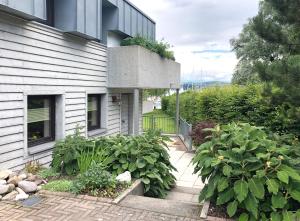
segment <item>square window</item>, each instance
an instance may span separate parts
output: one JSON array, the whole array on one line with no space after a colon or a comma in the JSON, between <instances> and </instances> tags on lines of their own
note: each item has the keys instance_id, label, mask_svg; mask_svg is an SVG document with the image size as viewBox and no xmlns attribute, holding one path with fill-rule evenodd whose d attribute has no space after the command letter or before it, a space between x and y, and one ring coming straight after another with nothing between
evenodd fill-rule
<instances>
[{"instance_id":1,"label":"square window","mask_svg":"<svg viewBox=\"0 0 300 221\"><path fill-rule=\"evenodd\" d=\"M88 131L96 130L101 128L101 95L97 95L93 94L94 95L88 95Z\"/></svg>"},{"instance_id":2,"label":"square window","mask_svg":"<svg viewBox=\"0 0 300 221\"><path fill-rule=\"evenodd\" d=\"M55 139L55 96L28 96L27 119L28 142L28 146L30 147L56 140Z\"/></svg>"}]
</instances>

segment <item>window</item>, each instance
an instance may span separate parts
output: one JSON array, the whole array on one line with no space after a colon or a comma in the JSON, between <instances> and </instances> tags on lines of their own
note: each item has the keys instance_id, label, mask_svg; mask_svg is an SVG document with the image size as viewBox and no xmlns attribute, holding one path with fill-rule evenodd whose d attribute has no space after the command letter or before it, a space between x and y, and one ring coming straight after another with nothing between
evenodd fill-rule
<instances>
[{"instance_id":1,"label":"window","mask_svg":"<svg viewBox=\"0 0 300 221\"><path fill-rule=\"evenodd\" d=\"M28 146L30 147L49 142L55 140L55 96L28 96L28 113L27 120L28 142Z\"/></svg>"},{"instance_id":2,"label":"window","mask_svg":"<svg viewBox=\"0 0 300 221\"><path fill-rule=\"evenodd\" d=\"M96 130L101 128L101 110L101 95L88 95L88 131Z\"/></svg>"}]
</instances>

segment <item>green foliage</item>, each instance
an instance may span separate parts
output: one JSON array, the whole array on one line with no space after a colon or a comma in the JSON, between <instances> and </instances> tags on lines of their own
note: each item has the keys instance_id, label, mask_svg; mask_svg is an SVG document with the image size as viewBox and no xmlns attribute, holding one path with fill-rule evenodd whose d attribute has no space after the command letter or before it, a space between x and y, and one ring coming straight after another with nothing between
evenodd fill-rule
<instances>
[{"instance_id":1,"label":"green foliage","mask_svg":"<svg viewBox=\"0 0 300 221\"><path fill-rule=\"evenodd\" d=\"M239 220L266 220L272 217L272 220L288 220L296 215L296 211L300 213L299 207L300 205L300 157L299 144L298 140L286 140L286 137L281 137L275 134L270 136L260 128L246 124L239 124L233 123L222 127L218 126L211 130L213 134L211 140L203 144L199 147L193 160L195 167L195 173L199 173L203 181L207 181L207 183L199 196L199 200L210 200L218 205L226 206L229 217L239 217Z\"/></svg>"},{"instance_id":2,"label":"green foliage","mask_svg":"<svg viewBox=\"0 0 300 221\"><path fill-rule=\"evenodd\" d=\"M43 169L38 172L37 175L43 179L53 178L54 177L58 177L60 174L52 168L45 168L47 169Z\"/></svg>"},{"instance_id":3,"label":"green foliage","mask_svg":"<svg viewBox=\"0 0 300 221\"><path fill-rule=\"evenodd\" d=\"M92 162L90 166L87 171L81 174L75 179L73 184L72 191L73 192L77 194L83 193L92 192L96 190L110 188L115 188L116 186L116 181L114 177L107 171L103 168L101 164L97 164L96 162Z\"/></svg>"},{"instance_id":4,"label":"green foliage","mask_svg":"<svg viewBox=\"0 0 300 221\"><path fill-rule=\"evenodd\" d=\"M51 165L53 169L61 173L65 173L69 175L73 175L78 173L79 169L77 160L83 150L87 150L91 149L95 146L94 145L92 141L88 140L83 136L81 135L80 128L76 128L74 135L68 136L62 141L57 142L54 148L53 155L53 160Z\"/></svg>"},{"instance_id":5,"label":"green foliage","mask_svg":"<svg viewBox=\"0 0 300 221\"><path fill-rule=\"evenodd\" d=\"M114 138L102 138L98 141L96 141L96 146L109 146L109 155L113 157L113 161L108 169L110 171L115 175L121 174L126 171L130 171L133 178L141 179L144 184L146 195L162 198L166 196L167 191L175 184L175 178L170 171L177 170L171 165L168 152L167 153L165 141L169 140L169 137L161 136L160 132L154 131L149 131L143 135L134 137L118 136Z\"/></svg>"},{"instance_id":6,"label":"green foliage","mask_svg":"<svg viewBox=\"0 0 300 221\"><path fill-rule=\"evenodd\" d=\"M300 109L298 108L299 115L295 116L295 107L286 104L270 105L269 100L262 96L262 93L265 89L263 85L249 85L245 86L231 85L229 86L207 88L200 91L188 91L180 95L180 112L182 117L186 119L189 123L196 124L202 121L212 121L225 124L235 121L246 122L250 122L255 125L263 126L275 132L286 133L292 133L300 137ZM162 109L168 114L174 117L176 108L176 98L173 94L173 96L164 97L162 100ZM273 91L279 90L274 87Z\"/></svg>"},{"instance_id":7,"label":"green foliage","mask_svg":"<svg viewBox=\"0 0 300 221\"><path fill-rule=\"evenodd\" d=\"M175 60L174 53L173 51L170 51L171 46L169 44L162 41L160 42L151 40L140 36L135 36L137 37L130 37L125 39L121 42L121 46L125 46L138 45L150 50L151 51L156 53L160 55L161 57L173 60Z\"/></svg>"},{"instance_id":8,"label":"green foliage","mask_svg":"<svg viewBox=\"0 0 300 221\"><path fill-rule=\"evenodd\" d=\"M69 180L53 180L55 181L51 181L43 186L42 185L42 189L54 192L70 192L73 185L73 182Z\"/></svg>"}]
</instances>

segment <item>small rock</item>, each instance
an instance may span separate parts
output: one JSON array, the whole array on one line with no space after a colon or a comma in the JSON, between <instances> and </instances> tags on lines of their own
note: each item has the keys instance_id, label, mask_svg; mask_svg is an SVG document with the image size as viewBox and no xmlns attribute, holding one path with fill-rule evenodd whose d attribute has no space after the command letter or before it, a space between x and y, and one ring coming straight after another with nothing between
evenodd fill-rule
<instances>
[{"instance_id":1,"label":"small rock","mask_svg":"<svg viewBox=\"0 0 300 221\"><path fill-rule=\"evenodd\" d=\"M35 180L34 183L38 186L42 184L43 182L43 180L39 179L37 180Z\"/></svg>"},{"instance_id":2,"label":"small rock","mask_svg":"<svg viewBox=\"0 0 300 221\"><path fill-rule=\"evenodd\" d=\"M16 186L13 184L8 184L9 188L9 192L13 191L14 190Z\"/></svg>"},{"instance_id":3,"label":"small rock","mask_svg":"<svg viewBox=\"0 0 300 221\"><path fill-rule=\"evenodd\" d=\"M8 178L10 179L11 178L15 176L19 176L18 175L16 172L12 172L9 176Z\"/></svg>"},{"instance_id":4,"label":"small rock","mask_svg":"<svg viewBox=\"0 0 300 221\"><path fill-rule=\"evenodd\" d=\"M7 182L9 184L14 184L16 187L18 183L24 179L22 179L17 176L13 176L15 177L11 177Z\"/></svg>"},{"instance_id":5,"label":"small rock","mask_svg":"<svg viewBox=\"0 0 300 221\"><path fill-rule=\"evenodd\" d=\"M17 191L13 191L9 193L2 198L2 200L14 200L15 198L18 194L18 192Z\"/></svg>"},{"instance_id":6,"label":"small rock","mask_svg":"<svg viewBox=\"0 0 300 221\"><path fill-rule=\"evenodd\" d=\"M125 172L121 174L116 177L116 180L120 182L124 182L128 183L131 182L131 173L128 171Z\"/></svg>"},{"instance_id":7,"label":"small rock","mask_svg":"<svg viewBox=\"0 0 300 221\"><path fill-rule=\"evenodd\" d=\"M10 189L9 185L0 185L0 195L2 195L8 193Z\"/></svg>"},{"instance_id":8,"label":"small rock","mask_svg":"<svg viewBox=\"0 0 300 221\"><path fill-rule=\"evenodd\" d=\"M17 177L22 180L23 180L27 178L27 176L24 172L23 174L21 174Z\"/></svg>"},{"instance_id":9,"label":"small rock","mask_svg":"<svg viewBox=\"0 0 300 221\"><path fill-rule=\"evenodd\" d=\"M15 200L17 201L24 200L29 198L29 195L25 193L24 194L20 194L16 195Z\"/></svg>"},{"instance_id":10,"label":"small rock","mask_svg":"<svg viewBox=\"0 0 300 221\"><path fill-rule=\"evenodd\" d=\"M38 191L42 190L42 186L40 186L42 185L38 186L37 191Z\"/></svg>"},{"instance_id":11,"label":"small rock","mask_svg":"<svg viewBox=\"0 0 300 221\"><path fill-rule=\"evenodd\" d=\"M20 188L26 193L36 192L37 188L37 186L34 182L26 181L21 181L18 183L18 187Z\"/></svg>"},{"instance_id":12,"label":"small rock","mask_svg":"<svg viewBox=\"0 0 300 221\"><path fill-rule=\"evenodd\" d=\"M25 193L21 188L17 187L16 190L19 194L25 194Z\"/></svg>"},{"instance_id":13,"label":"small rock","mask_svg":"<svg viewBox=\"0 0 300 221\"><path fill-rule=\"evenodd\" d=\"M6 180L0 180L0 185L4 185L7 184Z\"/></svg>"},{"instance_id":14,"label":"small rock","mask_svg":"<svg viewBox=\"0 0 300 221\"><path fill-rule=\"evenodd\" d=\"M13 172L9 170L4 170L0 171L0 180L6 180Z\"/></svg>"},{"instance_id":15,"label":"small rock","mask_svg":"<svg viewBox=\"0 0 300 221\"><path fill-rule=\"evenodd\" d=\"M26 180L29 181L33 182L39 178L35 175L31 175L33 174L29 175L28 176Z\"/></svg>"}]
</instances>

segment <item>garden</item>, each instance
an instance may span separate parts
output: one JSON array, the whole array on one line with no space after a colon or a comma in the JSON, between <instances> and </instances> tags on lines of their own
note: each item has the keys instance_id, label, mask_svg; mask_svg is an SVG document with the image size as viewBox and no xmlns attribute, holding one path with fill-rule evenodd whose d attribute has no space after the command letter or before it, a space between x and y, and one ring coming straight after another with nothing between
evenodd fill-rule
<instances>
[{"instance_id":1,"label":"garden","mask_svg":"<svg viewBox=\"0 0 300 221\"><path fill-rule=\"evenodd\" d=\"M102 137L93 139L89 139L81 135L80 128L77 128L74 135L67 136L64 140L57 142L53 151L53 159L50 168L42 168L38 162L34 161L27 164L25 170L18 174L14 174L8 171L1 171L0 178L3 181L2 186L7 188L4 193L0 188L0 194L10 195L3 199L14 200L16 199L21 200L28 198L29 194L33 194L39 190L44 190L52 192L65 192L77 195L85 195L102 198L116 199L133 184L137 180L142 183L144 188L143 192L147 196L159 198L164 198L169 190L175 185L175 178L171 172L176 169L171 165L165 142L170 138L161 135L159 131L149 131L142 135L138 136L126 136ZM17 199L14 190L16 186L17 193L20 190L22 194Z\"/></svg>"}]
</instances>

